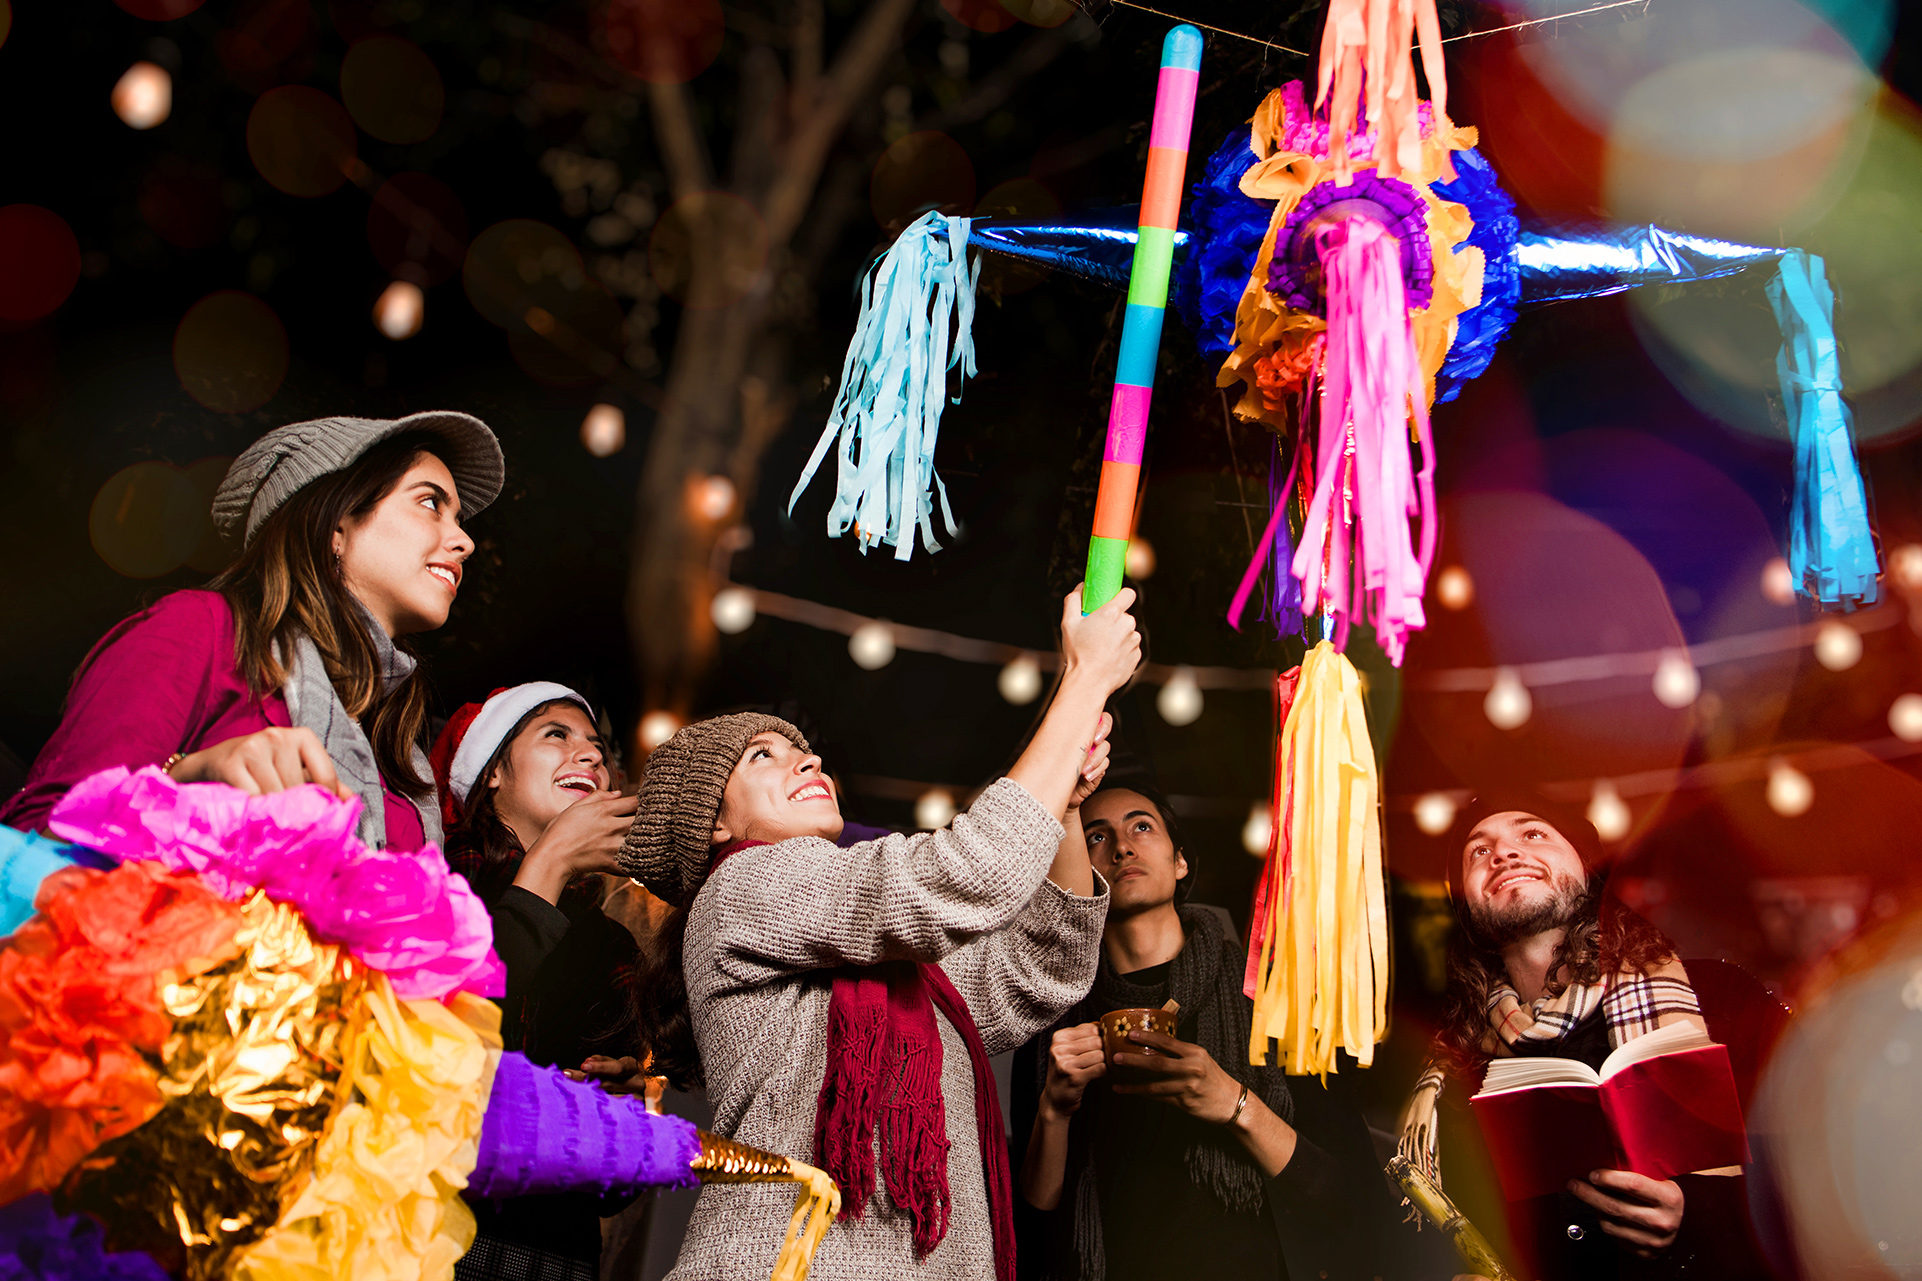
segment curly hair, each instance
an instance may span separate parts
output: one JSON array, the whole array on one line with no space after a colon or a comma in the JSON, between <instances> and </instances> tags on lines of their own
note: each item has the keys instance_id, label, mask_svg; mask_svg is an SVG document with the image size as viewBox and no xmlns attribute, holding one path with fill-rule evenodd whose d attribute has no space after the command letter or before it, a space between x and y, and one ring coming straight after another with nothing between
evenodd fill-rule
<instances>
[{"instance_id":1,"label":"curly hair","mask_svg":"<svg viewBox=\"0 0 1922 1281\"><path fill-rule=\"evenodd\" d=\"M1572 984L1595 984L1607 976L1628 971L1642 972L1676 957L1672 943L1651 923L1604 893L1605 876L1591 873L1550 966L1547 995L1558 996ZM1479 1072L1489 1061L1482 1042L1489 1029L1486 1006L1496 987L1510 983L1500 951L1482 938L1465 907L1457 902L1455 926L1449 938L1444 1016L1438 1039L1463 1070Z\"/></svg>"}]
</instances>

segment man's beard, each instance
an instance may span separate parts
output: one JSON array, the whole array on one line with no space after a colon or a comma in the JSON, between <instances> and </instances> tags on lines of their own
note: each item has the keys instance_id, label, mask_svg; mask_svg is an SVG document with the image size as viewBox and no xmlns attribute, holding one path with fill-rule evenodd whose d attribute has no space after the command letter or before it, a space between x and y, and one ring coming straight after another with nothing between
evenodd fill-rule
<instances>
[{"instance_id":1,"label":"man's beard","mask_svg":"<svg viewBox=\"0 0 1922 1281\"><path fill-rule=\"evenodd\" d=\"M1497 950L1553 929L1566 927L1580 915L1588 898L1586 884L1563 877L1555 880L1553 893L1547 898L1534 902L1515 902L1503 908L1494 908L1485 904L1469 904L1468 915L1475 932L1487 946Z\"/></svg>"}]
</instances>

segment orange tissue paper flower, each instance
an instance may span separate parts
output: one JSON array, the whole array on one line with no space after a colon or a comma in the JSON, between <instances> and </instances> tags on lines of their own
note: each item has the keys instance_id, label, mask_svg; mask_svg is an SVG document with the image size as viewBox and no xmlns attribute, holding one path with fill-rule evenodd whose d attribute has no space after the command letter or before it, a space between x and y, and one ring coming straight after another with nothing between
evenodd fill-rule
<instances>
[{"instance_id":1,"label":"orange tissue paper flower","mask_svg":"<svg viewBox=\"0 0 1922 1281\"><path fill-rule=\"evenodd\" d=\"M106 871L73 867L46 878L36 899L38 913L0 946L0 1205L55 1186L98 1145L138 1128L164 1103L148 1055L157 1055L173 1024L160 1002L162 986L197 974L236 955L240 909L206 890L195 878L171 874L153 863L131 863Z\"/></svg>"}]
</instances>

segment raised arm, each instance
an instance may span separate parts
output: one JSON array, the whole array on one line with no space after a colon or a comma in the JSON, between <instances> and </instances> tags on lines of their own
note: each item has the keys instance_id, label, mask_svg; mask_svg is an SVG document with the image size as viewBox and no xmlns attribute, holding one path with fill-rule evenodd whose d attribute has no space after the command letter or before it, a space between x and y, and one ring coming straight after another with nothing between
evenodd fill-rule
<instances>
[{"instance_id":1,"label":"raised arm","mask_svg":"<svg viewBox=\"0 0 1922 1281\"><path fill-rule=\"evenodd\" d=\"M1126 612L1136 596L1128 587L1090 615L1080 614L1081 589L1078 585L1064 600L1061 628L1062 675L1047 716L1007 776L1020 784L1059 820L1065 816L1101 723L1103 708L1108 698L1131 679L1141 660L1140 637L1132 616Z\"/></svg>"}]
</instances>

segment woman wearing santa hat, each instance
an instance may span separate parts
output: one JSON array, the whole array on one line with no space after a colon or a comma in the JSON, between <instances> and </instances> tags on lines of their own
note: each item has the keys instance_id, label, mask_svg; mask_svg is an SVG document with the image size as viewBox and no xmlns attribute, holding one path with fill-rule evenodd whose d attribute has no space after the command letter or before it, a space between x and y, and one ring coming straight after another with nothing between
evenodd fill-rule
<instances>
[{"instance_id":1,"label":"woman wearing santa hat","mask_svg":"<svg viewBox=\"0 0 1922 1281\"><path fill-rule=\"evenodd\" d=\"M639 1090L641 1050L635 984L640 951L626 929L602 914L600 873L615 871L615 857L635 812L636 800L613 791L602 741L585 697L562 684L534 682L494 691L483 703L468 703L451 718L429 754L441 793L449 866L466 876L493 916L496 949L507 969L502 1032L506 1048L521 1050L534 1062L596 1077L615 1090ZM480 1227L475 1246L456 1268L461 1281L506 1278L597 1276L601 1217L617 1212L621 1205L583 1192L472 1204Z\"/></svg>"}]
</instances>

